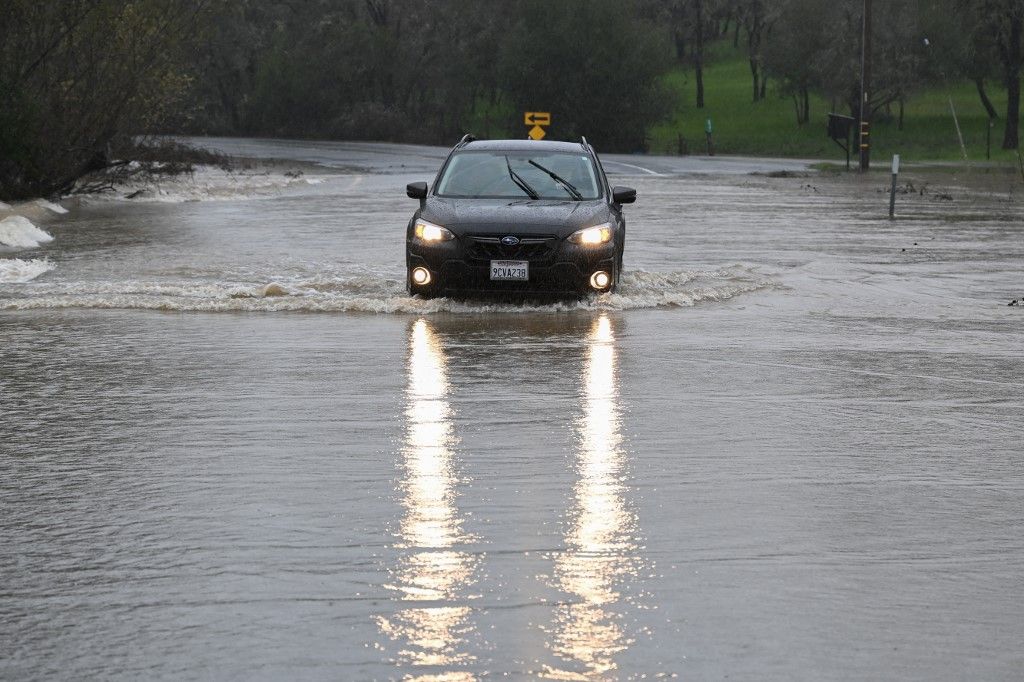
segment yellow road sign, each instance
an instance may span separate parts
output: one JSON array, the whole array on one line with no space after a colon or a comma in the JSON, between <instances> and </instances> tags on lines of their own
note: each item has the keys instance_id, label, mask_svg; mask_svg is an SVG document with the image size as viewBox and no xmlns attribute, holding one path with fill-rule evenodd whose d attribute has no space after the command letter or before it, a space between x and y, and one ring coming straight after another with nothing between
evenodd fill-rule
<instances>
[{"instance_id":1,"label":"yellow road sign","mask_svg":"<svg viewBox=\"0 0 1024 682\"><path fill-rule=\"evenodd\" d=\"M524 121L526 125L533 126L545 126L550 125L551 115L549 112L525 112Z\"/></svg>"},{"instance_id":2,"label":"yellow road sign","mask_svg":"<svg viewBox=\"0 0 1024 682\"><path fill-rule=\"evenodd\" d=\"M528 133L529 137L534 140L540 140L544 138L546 133L543 128L539 125L534 125Z\"/></svg>"}]
</instances>

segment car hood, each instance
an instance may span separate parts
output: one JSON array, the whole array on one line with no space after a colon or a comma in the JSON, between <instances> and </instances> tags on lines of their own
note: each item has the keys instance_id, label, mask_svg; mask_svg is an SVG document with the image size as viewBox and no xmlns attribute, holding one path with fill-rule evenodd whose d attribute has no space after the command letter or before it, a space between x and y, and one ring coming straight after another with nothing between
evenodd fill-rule
<instances>
[{"instance_id":1,"label":"car hood","mask_svg":"<svg viewBox=\"0 0 1024 682\"><path fill-rule=\"evenodd\" d=\"M451 199L432 197L426 203L421 213L423 219L439 224L460 235L471 234L499 235L550 234L565 237L577 230L608 221L610 217L608 205L603 200L585 201L494 199Z\"/></svg>"}]
</instances>

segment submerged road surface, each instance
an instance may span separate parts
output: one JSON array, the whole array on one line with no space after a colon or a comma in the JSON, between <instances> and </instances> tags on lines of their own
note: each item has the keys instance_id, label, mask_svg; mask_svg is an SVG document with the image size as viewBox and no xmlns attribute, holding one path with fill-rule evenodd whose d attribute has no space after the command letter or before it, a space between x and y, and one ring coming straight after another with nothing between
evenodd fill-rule
<instances>
[{"instance_id":1,"label":"submerged road surface","mask_svg":"<svg viewBox=\"0 0 1024 682\"><path fill-rule=\"evenodd\" d=\"M750 171L801 170L802 164L610 156L607 165L617 183L637 186L639 202L630 208L625 282L619 294L563 305L500 305L408 299L403 290L403 233L415 203L403 197L406 182L431 179L445 151L426 147L222 140L209 142L233 154L300 162L304 174L168 183L131 201L64 202L71 214L35 222L52 237L0 251L0 677L7 679L597 679L601 678L1019 680L1024 674L1024 309L1006 303L1024 297L1021 187L1011 174L938 174L899 198L900 220L887 221L886 177L749 175Z\"/></svg>"}]
</instances>

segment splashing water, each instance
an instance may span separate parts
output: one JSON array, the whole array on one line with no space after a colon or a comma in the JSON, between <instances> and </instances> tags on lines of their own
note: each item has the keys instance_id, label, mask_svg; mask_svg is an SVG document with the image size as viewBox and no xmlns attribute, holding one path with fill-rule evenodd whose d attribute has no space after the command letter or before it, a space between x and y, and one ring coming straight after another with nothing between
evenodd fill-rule
<instances>
[{"instance_id":1,"label":"splashing water","mask_svg":"<svg viewBox=\"0 0 1024 682\"><path fill-rule=\"evenodd\" d=\"M34 285L31 291L22 291L0 298L0 309L83 308L105 308L192 311L268 311L408 313L553 312L572 310L618 310L661 307L686 307L705 302L725 301L742 294L779 286L776 282L751 268L737 265L718 270L664 273L637 271L624 274L618 292L556 302L497 302L444 298L426 300L406 294L403 280L375 275L292 278L277 278L260 282L156 281L57 282Z\"/></svg>"},{"instance_id":2,"label":"splashing water","mask_svg":"<svg viewBox=\"0 0 1024 682\"><path fill-rule=\"evenodd\" d=\"M28 283L43 274L54 269L54 264L47 260L43 259L24 260L20 259L0 259L0 283Z\"/></svg>"},{"instance_id":3,"label":"splashing water","mask_svg":"<svg viewBox=\"0 0 1024 682\"><path fill-rule=\"evenodd\" d=\"M18 215L12 215L0 221L0 245L16 248L34 248L46 243L53 241L53 237L49 234L36 226L25 217Z\"/></svg>"}]
</instances>

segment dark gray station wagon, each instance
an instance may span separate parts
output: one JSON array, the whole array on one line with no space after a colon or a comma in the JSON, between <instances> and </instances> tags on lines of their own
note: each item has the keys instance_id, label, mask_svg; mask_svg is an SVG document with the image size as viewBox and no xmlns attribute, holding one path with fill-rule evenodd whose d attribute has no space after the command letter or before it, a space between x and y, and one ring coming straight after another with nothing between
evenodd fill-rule
<instances>
[{"instance_id":1,"label":"dark gray station wagon","mask_svg":"<svg viewBox=\"0 0 1024 682\"><path fill-rule=\"evenodd\" d=\"M621 276L626 226L621 206L635 201L636 193L632 188L610 186L597 154L584 138L579 143L519 140L477 140L467 135L452 149L430 189L424 181L407 185L407 195L421 202L408 225L406 255L408 292L426 297L445 295L507 294L581 295L591 292L614 291Z\"/></svg>"}]
</instances>

